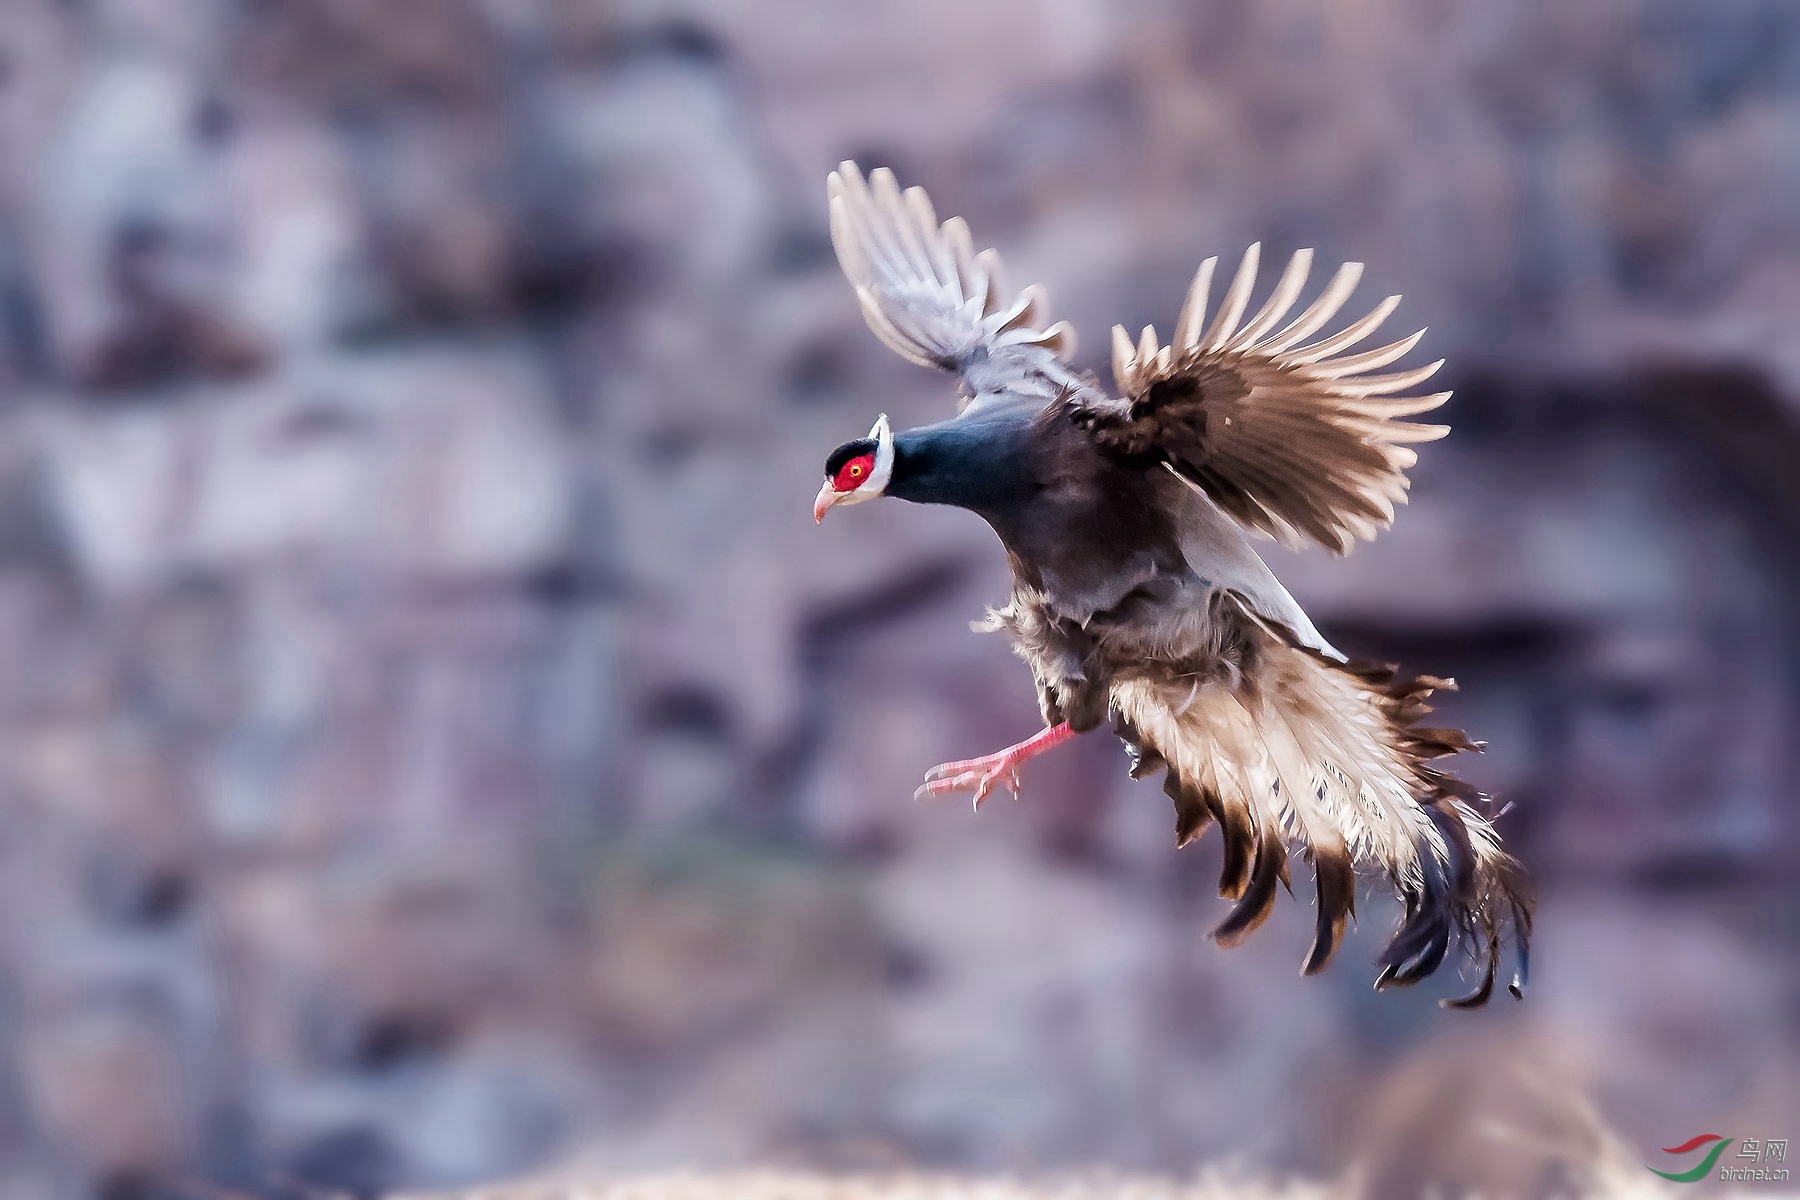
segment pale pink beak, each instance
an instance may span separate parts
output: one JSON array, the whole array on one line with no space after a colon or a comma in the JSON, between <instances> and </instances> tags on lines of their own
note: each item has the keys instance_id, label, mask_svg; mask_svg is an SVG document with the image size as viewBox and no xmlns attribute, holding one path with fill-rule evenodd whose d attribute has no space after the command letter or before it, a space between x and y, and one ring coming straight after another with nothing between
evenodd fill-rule
<instances>
[{"instance_id":1,"label":"pale pink beak","mask_svg":"<svg viewBox=\"0 0 1800 1200\"><path fill-rule=\"evenodd\" d=\"M831 480L827 479L820 490L813 506L813 513L816 523L821 523L823 516L828 509L840 501L848 493L840 492L835 489Z\"/></svg>"}]
</instances>

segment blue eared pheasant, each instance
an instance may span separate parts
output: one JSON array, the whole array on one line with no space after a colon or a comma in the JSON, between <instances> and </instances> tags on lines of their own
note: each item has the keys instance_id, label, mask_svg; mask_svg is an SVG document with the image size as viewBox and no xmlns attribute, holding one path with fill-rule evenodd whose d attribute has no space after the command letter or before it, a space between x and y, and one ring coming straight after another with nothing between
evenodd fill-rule
<instances>
[{"instance_id":1,"label":"blue eared pheasant","mask_svg":"<svg viewBox=\"0 0 1800 1200\"><path fill-rule=\"evenodd\" d=\"M870 328L903 358L958 375L962 401L956 418L895 434L886 421L830 453L813 515L882 496L962 507L982 517L1000 538L1012 570L1012 595L987 624L1008 633L1035 676L1045 729L1001 753L933 768L920 793L1018 791L1022 762L1109 720L1130 750L1134 777L1163 770L1182 846L1217 824L1223 840L1222 894L1237 901L1214 935L1235 946L1265 919L1296 855L1312 864L1317 889L1316 932L1303 971L1323 969L1354 911L1358 872L1398 893L1404 913L1379 962L1378 987L1413 984L1436 971L1459 943L1481 963L1481 984L1457 1005L1481 1005L1491 996L1505 933L1517 946L1516 996L1523 985L1533 904L1524 870L1501 846L1483 796L1434 764L1473 745L1461 731L1423 726L1429 696L1448 681L1348 661L1328 643L1254 550L1249 533L1344 552L1388 526L1405 495L1416 444L1448 430L1403 419L1440 407L1450 393L1406 395L1441 365L1380 373L1414 347L1423 331L1376 349L1353 352L1395 308L1399 297L1321 337L1358 282L1361 264L1345 264L1296 316L1312 253L1295 253L1261 306L1251 310L1259 247L1252 245L1209 313L1215 258L1202 263L1166 346L1147 327L1137 341L1114 327L1112 390L1067 364L1075 340L1067 323L1045 324L1041 288L1007 291L993 250L974 254L967 225L955 217L940 224L924 191L845 162L829 179L830 231Z\"/></svg>"}]
</instances>

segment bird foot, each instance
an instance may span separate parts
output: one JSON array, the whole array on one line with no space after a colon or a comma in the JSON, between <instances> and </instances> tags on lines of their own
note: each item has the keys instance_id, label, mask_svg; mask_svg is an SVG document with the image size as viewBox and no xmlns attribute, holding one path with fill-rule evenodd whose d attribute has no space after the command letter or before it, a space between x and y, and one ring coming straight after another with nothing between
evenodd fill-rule
<instances>
[{"instance_id":1,"label":"bird foot","mask_svg":"<svg viewBox=\"0 0 1800 1200\"><path fill-rule=\"evenodd\" d=\"M943 763L927 772L924 783L914 794L915 799L930 798L961 791L974 791L973 804L976 811L997 786L1003 786L1017 798L1022 794L1018 769L1024 762L1073 735L1066 722L1044 730L1030 739L993 754L973 759Z\"/></svg>"},{"instance_id":2,"label":"bird foot","mask_svg":"<svg viewBox=\"0 0 1800 1200\"><path fill-rule=\"evenodd\" d=\"M1018 765L1024 760L1009 749L989 756L941 764L927 772L926 781L914 794L915 799L929 798L960 791L974 790L973 806L977 810L996 786L1003 786L1017 798L1021 795Z\"/></svg>"}]
</instances>

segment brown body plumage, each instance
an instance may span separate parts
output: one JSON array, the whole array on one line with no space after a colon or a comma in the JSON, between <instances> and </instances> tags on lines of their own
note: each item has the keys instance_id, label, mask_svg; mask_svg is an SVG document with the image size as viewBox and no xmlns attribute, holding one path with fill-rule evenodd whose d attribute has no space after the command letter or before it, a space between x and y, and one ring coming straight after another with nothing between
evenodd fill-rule
<instances>
[{"instance_id":1,"label":"brown body plumage","mask_svg":"<svg viewBox=\"0 0 1800 1200\"><path fill-rule=\"evenodd\" d=\"M1258 260L1253 246L1209 322L1206 303L1214 262L1202 265L1167 348L1147 328L1137 344L1115 329L1115 395L1062 362L1074 340L1066 325L1040 329L1035 288L1013 300L999 283L992 251L975 257L960 221L937 224L928 200L878 171L869 184L847 163L832 185L833 238L873 329L908 358L959 372L966 400L958 419L893 436L885 426L834 453L816 511L881 495L962 506L986 518L1006 547L1015 582L1008 604L990 613L989 627L1007 631L1035 676L1048 733L1088 730L1110 719L1133 753L1136 777L1163 770L1182 846L1217 824L1225 847L1220 893L1237 901L1214 935L1234 946L1264 921L1296 855L1313 865L1318 923L1304 971L1323 969L1354 912L1358 869L1396 890L1406 912L1381 960L1377 986L1411 984L1437 970L1459 939L1482 961L1482 982L1466 1004L1489 998L1506 930L1520 947L1514 993L1522 989L1532 906L1525 872L1501 847L1478 792L1439 769L1436 760L1474 746L1461 732L1423 726L1429 696L1448 682L1350 663L1328 644L1246 541L1245 530L1342 551L1390 523L1416 456L1406 443L1435 439L1446 430L1397 419L1438 407L1449 395L1400 396L1439 366L1371 375L1409 352L1419 334L1374 351L1345 354L1393 309L1396 297L1334 334L1314 340L1354 288L1360 267L1345 266L1298 317L1286 318L1304 286L1311 253L1296 254L1261 308L1246 321ZM1055 737L936 772L926 791L1015 786L1018 763Z\"/></svg>"}]
</instances>

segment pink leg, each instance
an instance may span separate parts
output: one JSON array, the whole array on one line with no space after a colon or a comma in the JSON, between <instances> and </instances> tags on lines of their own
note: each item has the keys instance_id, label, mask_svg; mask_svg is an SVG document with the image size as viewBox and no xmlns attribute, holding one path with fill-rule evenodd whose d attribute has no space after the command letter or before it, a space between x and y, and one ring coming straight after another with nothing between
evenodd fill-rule
<instances>
[{"instance_id":1,"label":"pink leg","mask_svg":"<svg viewBox=\"0 0 1800 1200\"><path fill-rule=\"evenodd\" d=\"M1028 739L999 752L979 758L941 764L927 772L925 784L915 792L915 798L933 797L957 791L974 790L974 805L977 810L996 785L1003 785L1017 797L1020 793L1018 769L1025 761L1065 741L1075 734L1066 722L1045 729Z\"/></svg>"}]
</instances>

